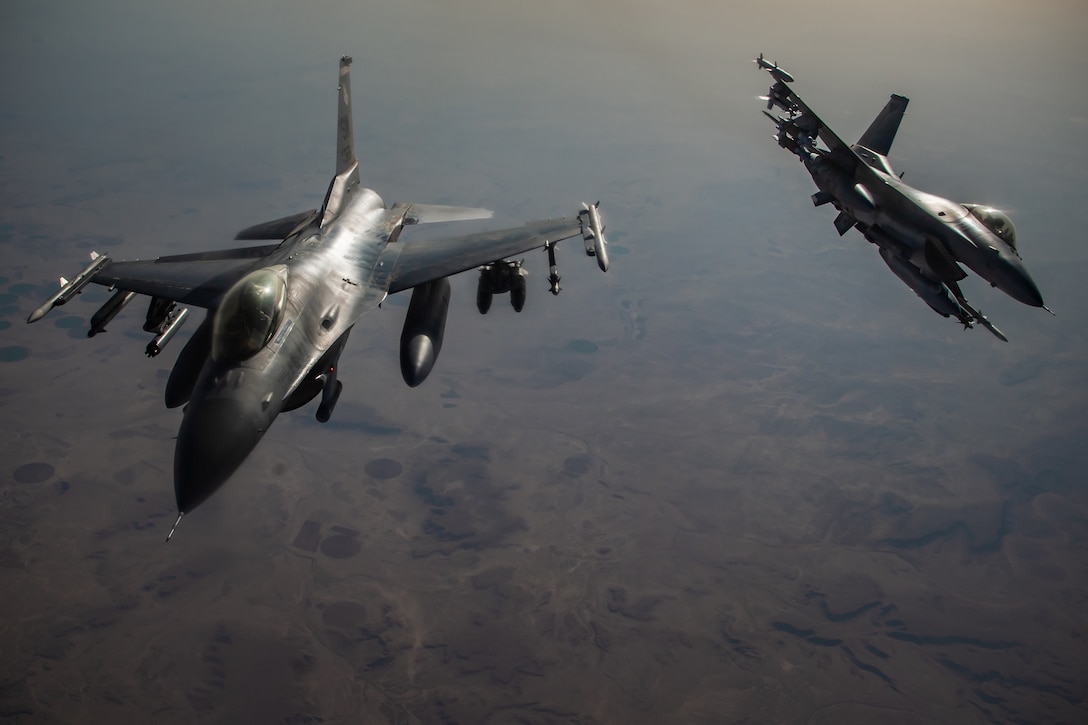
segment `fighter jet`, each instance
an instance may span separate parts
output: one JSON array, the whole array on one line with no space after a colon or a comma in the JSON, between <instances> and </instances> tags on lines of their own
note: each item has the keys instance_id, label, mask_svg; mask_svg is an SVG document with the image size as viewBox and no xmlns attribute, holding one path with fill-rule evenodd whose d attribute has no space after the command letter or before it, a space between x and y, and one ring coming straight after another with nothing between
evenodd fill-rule
<instances>
[{"instance_id":1,"label":"fighter jet","mask_svg":"<svg viewBox=\"0 0 1088 725\"><path fill-rule=\"evenodd\" d=\"M337 364L354 324L391 294L413 290L400 340L400 366L404 381L413 388L427 379L441 350L450 298L449 275L483 266L481 286L504 271L522 281L517 309L524 303L524 276L519 263L505 258L544 247L555 278L555 242L580 235L603 272L609 267L603 225L596 205L585 205L574 217L531 222L519 227L437 240L415 241L400 238L405 225L489 218L489 210L414 203L385 204L376 192L362 186L354 144L350 84L351 57L343 56L339 64L336 170L321 207L246 228L236 235L239 240L277 240L272 244L161 257L151 261L117 261L93 252L91 264L70 281L61 277L61 289L28 317L31 324L93 282L116 291L92 317L88 337L104 331L111 320L138 294L151 297L144 329L155 336L145 349L148 356L158 355L187 318L190 306L207 310L206 316L180 353L165 386L166 407L185 406L174 454L174 490L179 522L223 485L253 450L279 414L302 407L320 395L316 420L327 422L343 390Z\"/></svg>"},{"instance_id":2,"label":"fighter jet","mask_svg":"<svg viewBox=\"0 0 1088 725\"><path fill-rule=\"evenodd\" d=\"M815 206L830 204L839 212L833 223L840 237L853 227L877 247L881 258L895 274L938 314L956 319L969 329L977 322L1005 342L1006 336L966 300L958 283L967 276L960 265L965 265L992 285L1022 303L1048 310L1036 285L1022 263L1012 220L1003 212L983 204L957 203L910 187L893 171L887 156L909 100L894 94L857 143L850 147L839 138L790 87L794 77L761 54L754 60L759 68L769 72L774 82L763 99L768 104L764 113L776 124L776 143L796 155L805 166L819 189L811 198ZM769 112L776 107L785 113L778 116Z\"/></svg>"}]
</instances>

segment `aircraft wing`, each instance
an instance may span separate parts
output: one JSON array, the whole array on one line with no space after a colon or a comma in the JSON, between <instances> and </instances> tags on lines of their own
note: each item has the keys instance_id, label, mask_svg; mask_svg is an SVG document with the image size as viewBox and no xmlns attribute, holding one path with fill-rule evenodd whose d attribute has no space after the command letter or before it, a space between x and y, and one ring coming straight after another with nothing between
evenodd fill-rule
<instances>
[{"instance_id":1,"label":"aircraft wing","mask_svg":"<svg viewBox=\"0 0 1088 725\"><path fill-rule=\"evenodd\" d=\"M96 272L90 281L106 286L204 308L212 307L224 292L262 259L277 248L279 244L161 257L154 260L136 261L111 261Z\"/></svg>"},{"instance_id":2,"label":"aircraft wing","mask_svg":"<svg viewBox=\"0 0 1088 725\"><path fill-rule=\"evenodd\" d=\"M775 81L764 98L767 102L766 114L775 122L778 129L778 141L780 145L803 157L811 153L817 153L832 161L838 167L861 181L874 181L875 177L870 168L851 146L845 142L822 120L792 88L793 77L775 64L765 61L761 55L756 61L759 67L768 71ZM776 117L768 112L775 107L782 109L788 115ZM826 150L816 146L817 138L826 146Z\"/></svg>"},{"instance_id":3,"label":"aircraft wing","mask_svg":"<svg viewBox=\"0 0 1088 725\"><path fill-rule=\"evenodd\" d=\"M541 247L548 243L582 235L583 227L578 218L559 218L559 219L531 222L519 227L436 240L399 241L389 247L401 248L389 277L389 295L423 283L452 275Z\"/></svg>"},{"instance_id":4,"label":"aircraft wing","mask_svg":"<svg viewBox=\"0 0 1088 725\"><path fill-rule=\"evenodd\" d=\"M796 106L798 115L793 119L793 123L803 132L819 139L827 148L827 152L823 155L829 158L841 168L849 172L855 172L859 166L867 166L854 150L837 135L807 104L803 99L786 86L786 97Z\"/></svg>"},{"instance_id":5,"label":"aircraft wing","mask_svg":"<svg viewBox=\"0 0 1088 725\"><path fill-rule=\"evenodd\" d=\"M820 119L798 95L795 100L802 111L802 118L812 125L817 129L818 138L828 147L829 155L836 163L845 168L855 168L859 165L865 165L848 144L841 140L835 132Z\"/></svg>"}]
</instances>

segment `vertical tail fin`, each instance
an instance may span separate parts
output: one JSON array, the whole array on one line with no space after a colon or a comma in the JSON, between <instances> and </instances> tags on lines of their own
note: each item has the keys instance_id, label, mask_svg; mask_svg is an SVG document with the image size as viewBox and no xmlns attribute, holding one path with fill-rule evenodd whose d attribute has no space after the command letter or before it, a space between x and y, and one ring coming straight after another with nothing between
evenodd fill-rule
<instances>
[{"instance_id":1,"label":"vertical tail fin","mask_svg":"<svg viewBox=\"0 0 1088 725\"><path fill-rule=\"evenodd\" d=\"M899 95L893 94L884 108L869 127L858 142L859 145L883 156L887 155L893 142L910 99Z\"/></svg>"},{"instance_id":2,"label":"vertical tail fin","mask_svg":"<svg viewBox=\"0 0 1088 725\"><path fill-rule=\"evenodd\" d=\"M358 161L355 153L351 102L350 73L351 57L346 55L340 59L339 68L336 173L329 187L321 212L321 226L325 225L339 214L347 198L359 185Z\"/></svg>"},{"instance_id":3,"label":"vertical tail fin","mask_svg":"<svg viewBox=\"0 0 1088 725\"><path fill-rule=\"evenodd\" d=\"M354 145L353 126L351 103L350 78L350 65L353 59L345 54L340 60L339 64L337 145L336 174L339 175L350 170L357 162Z\"/></svg>"}]
</instances>

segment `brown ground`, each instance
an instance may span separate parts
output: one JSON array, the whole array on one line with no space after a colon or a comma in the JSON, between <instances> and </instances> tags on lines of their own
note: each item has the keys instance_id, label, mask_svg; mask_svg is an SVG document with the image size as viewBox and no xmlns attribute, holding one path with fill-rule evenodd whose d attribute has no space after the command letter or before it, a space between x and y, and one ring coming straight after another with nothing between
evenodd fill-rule
<instances>
[{"instance_id":1,"label":"brown ground","mask_svg":"<svg viewBox=\"0 0 1088 725\"><path fill-rule=\"evenodd\" d=\"M999 36L988 31L1003 12L966 6L937 34L926 10L900 4L913 23L853 34L865 47L828 48L839 14L800 12L771 27L772 6L698 3L682 14L659 3L633 3L652 21L609 36L618 3L536 4L529 24L476 2L410 12L328 18L305 7L253 17L249 9L183 8L156 25L134 4L9 31L8 105L0 117L0 713L3 723L822 723L1082 723L1088 721L1088 568L1086 264L1077 242L1084 171L1082 96L1067 93L1084 12L1054 41L1054 14ZM181 412L162 409L163 388L181 339L156 360L144 359L137 303L95 340L83 337L94 299L76 300L30 328L22 322L47 293L46 279L74 272L89 248L130 257L225 246L233 229L319 204L331 159L331 74L342 51L356 52L356 92L373 89L356 129L371 182L387 199L492 205L512 224L601 197L614 257L608 277L571 247L561 249L564 294L547 296L542 255L530 257L530 300L519 318L499 299L487 318L475 315L471 274L456 280L445 346L433 377L416 390L400 383L395 350L407 300L392 300L356 327L340 367L346 391L329 425L314 423L312 407L283 416L236 476L162 544L174 515L171 456ZM899 81L946 99L919 99L899 148L911 154L908 177L1019 203L1024 257L1060 317L1024 308L973 278L964 289L1011 337L1007 345L934 316L888 272L859 235L834 236L829 209L812 210L804 169L773 146L754 97L766 84L734 46L777 28L808 99L856 134ZM917 74L883 48L916 49L919 32L960 57L933 52ZM999 53L1007 70L981 69Z\"/></svg>"},{"instance_id":2,"label":"brown ground","mask_svg":"<svg viewBox=\"0 0 1088 725\"><path fill-rule=\"evenodd\" d=\"M306 410L282 417L236 478L163 544L173 513L169 468L178 415L160 407L165 363L139 359L140 342L115 331L91 341L70 339L60 330L9 329L34 345L15 378L4 377L0 555L4 584L0 708L10 722L322 722L567 722L1077 722L1085 708L1085 558L1088 519L1082 487L1046 470L1018 444L969 447L952 430L963 416L900 367L850 376L812 367L803 345L820 341L756 313L712 337L697 357L670 356L700 319L626 295L567 326L585 336L570 340L553 307L542 322L514 326L506 308L485 319L458 307L438 372L417 391L398 384L394 345L403 305L377 313L342 365L347 391L331 425L319 427ZM981 419L1001 413L1001 401L936 382ZM572 306L600 302L586 278ZM472 280L456 290L467 308Z\"/></svg>"}]
</instances>

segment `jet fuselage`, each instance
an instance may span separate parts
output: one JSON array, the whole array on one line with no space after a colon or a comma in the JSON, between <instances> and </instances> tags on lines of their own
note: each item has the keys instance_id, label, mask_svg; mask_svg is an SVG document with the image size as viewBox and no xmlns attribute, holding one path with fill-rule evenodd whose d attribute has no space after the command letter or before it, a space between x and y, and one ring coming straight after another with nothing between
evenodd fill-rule
<instances>
[{"instance_id":1,"label":"jet fuselage","mask_svg":"<svg viewBox=\"0 0 1088 725\"><path fill-rule=\"evenodd\" d=\"M908 259L914 264L940 278L942 270L932 269L926 258L926 242L934 242L956 262L961 262L992 285L1022 303L1037 307L1044 306L1041 294L1015 249L971 214L967 206L913 188L894 175L883 157L861 148L855 147L880 182L876 189L871 182L867 185L818 155L803 160L818 188L834 197L836 207L864 225L863 232L873 242Z\"/></svg>"},{"instance_id":2,"label":"jet fuselage","mask_svg":"<svg viewBox=\"0 0 1088 725\"><path fill-rule=\"evenodd\" d=\"M346 202L346 208L324 228L313 225L289 238L256 269L271 271L285 286L285 300L270 339L252 355L237 360L215 352L223 343L214 337L228 334L231 321L218 318L231 312L222 306L209 312L212 317L212 352L203 367L184 414L178 436L175 457L175 493L180 514L192 510L219 488L255 447L293 393L322 375L334 386L337 349L356 321L386 298L390 265L383 260L383 252L399 228L403 211L391 213L376 192L358 188ZM246 285L252 274L235 285Z\"/></svg>"}]
</instances>

